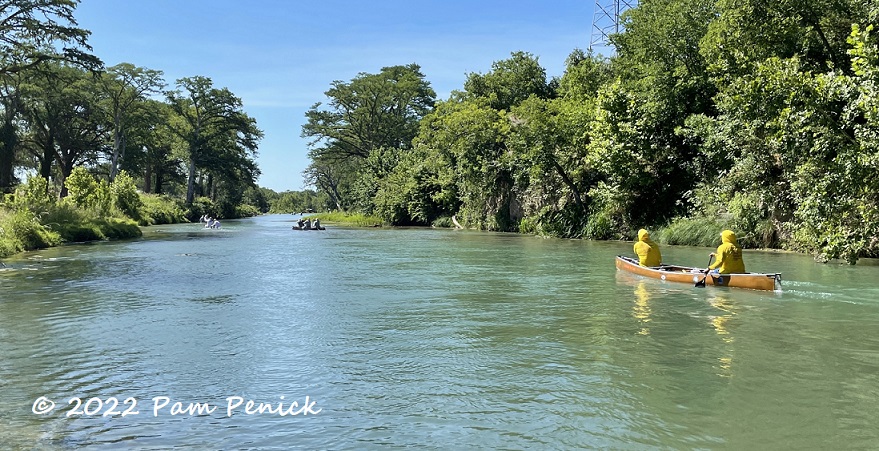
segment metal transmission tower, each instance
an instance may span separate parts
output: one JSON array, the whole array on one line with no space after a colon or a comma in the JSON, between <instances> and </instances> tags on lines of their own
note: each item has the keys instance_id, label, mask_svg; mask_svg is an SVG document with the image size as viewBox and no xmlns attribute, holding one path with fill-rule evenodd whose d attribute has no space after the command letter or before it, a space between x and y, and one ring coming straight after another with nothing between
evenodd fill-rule
<instances>
[{"instance_id":1,"label":"metal transmission tower","mask_svg":"<svg viewBox=\"0 0 879 451\"><path fill-rule=\"evenodd\" d=\"M595 7L593 13L593 20L591 38L589 49L596 45L601 46L609 46L609 35L621 32L620 16L625 10L637 6L637 0L596 0Z\"/></svg>"}]
</instances>

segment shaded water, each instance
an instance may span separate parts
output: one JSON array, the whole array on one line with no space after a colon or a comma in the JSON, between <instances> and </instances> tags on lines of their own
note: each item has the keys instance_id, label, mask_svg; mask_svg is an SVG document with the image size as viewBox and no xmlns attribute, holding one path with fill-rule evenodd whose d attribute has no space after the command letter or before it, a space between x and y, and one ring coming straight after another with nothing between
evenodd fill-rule
<instances>
[{"instance_id":1,"label":"shaded water","mask_svg":"<svg viewBox=\"0 0 879 451\"><path fill-rule=\"evenodd\" d=\"M221 230L204 230L193 224L147 228L144 240L59 247L6 260L0 272L0 449L155 449L177 446L216 449L355 449L382 448L463 449L605 448L624 449L819 449L874 448L879 439L879 321L879 266L820 265L805 256L780 253L746 252L749 270L784 273L782 293L665 283L616 272L613 256L631 253L631 244L545 239L516 235L421 229L378 230L329 227L323 232L290 231L291 216L267 216L225 223ZM712 248L664 247L666 262L699 266ZM35 401L44 396L57 404L49 414L34 414ZM246 413L246 400L273 405L274 412ZM192 402L217 407L212 413L185 410ZM243 403L228 413L228 397ZM77 411L67 401L76 396L83 402Z\"/></svg>"}]
</instances>

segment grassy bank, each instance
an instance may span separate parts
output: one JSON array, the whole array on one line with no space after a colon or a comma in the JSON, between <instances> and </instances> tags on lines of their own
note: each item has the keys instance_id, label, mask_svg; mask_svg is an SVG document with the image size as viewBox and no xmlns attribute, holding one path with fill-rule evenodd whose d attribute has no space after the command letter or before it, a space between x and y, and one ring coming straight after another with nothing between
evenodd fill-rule
<instances>
[{"instance_id":1,"label":"grassy bank","mask_svg":"<svg viewBox=\"0 0 879 451\"><path fill-rule=\"evenodd\" d=\"M305 217L313 219L311 220L318 219L323 223L330 223L347 225L361 227L371 227L382 226L383 224L380 218L361 214L349 214L341 212L330 212L328 213L321 213L309 214Z\"/></svg>"},{"instance_id":2,"label":"grassy bank","mask_svg":"<svg viewBox=\"0 0 879 451\"><path fill-rule=\"evenodd\" d=\"M12 208L8 205L0 205L0 258L26 251L51 247L66 243L134 238L142 236L142 231L133 219L122 216L111 216L103 217L94 215L89 212L80 210L70 205L60 204L49 207L37 215L27 208Z\"/></svg>"},{"instance_id":3,"label":"grassy bank","mask_svg":"<svg viewBox=\"0 0 879 451\"><path fill-rule=\"evenodd\" d=\"M68 180L69 196L59 199L57 192L43 179L34 177L16 188L15 193L0 197L0 258L25 251L50 247L65 243L136 238L143 235L139 225L178 222L187 222L184 210L177 200L167 197L138 193L131 179L123 174L112 183L100 182L87 173L74 171Z\"/></svg>"},{"instance_id":4,"label":"grassy bank","mask_svg":"<svg viewBox=\"0 0 879 451\"><path fill-rule=\"evenodd\" d=\"M0 195L0 258L25 251L50 247L65 243L136 238L142 236L141 226L194 222L204 215L221 219L254 216L261 212L257 207L244 203L232 206L227 203L216 203L206 197L197 197L189 206L176 197L139 192L133 179L122 170L112 183L97 178L83 168L75 168L66 180L67 196L60 198L58 190L41 177L32 177L26 182L17 186L13 194ZM364 217L357 221L369 221Z\"/></svg>"},{"instance_id":5,"label":"grassy bank","mask_svg":"<svg viewBox=\"0 0 879 451\"><path fill-rule=\"evenodd\" d=\"M323 223L332 223L360 227L378 227L387 225L379 217L360 214L352 214L340 212L331 212L329 213L321 213L309 214L303 217L314 219L319 219ZM455 226L451 217L445 216L434 220L430 227L439 228L454 228Z\"/></svg>"}]
</instances>

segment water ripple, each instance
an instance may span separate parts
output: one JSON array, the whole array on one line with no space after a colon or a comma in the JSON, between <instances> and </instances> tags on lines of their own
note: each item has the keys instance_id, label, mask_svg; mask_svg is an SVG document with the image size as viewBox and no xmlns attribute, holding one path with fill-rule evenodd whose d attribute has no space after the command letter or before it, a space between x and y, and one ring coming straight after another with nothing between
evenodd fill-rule
<instances>
[{"instance_id":1,"label":"water ripple","mask_svg":"<svg viewBox=\"0 0 879 451\"><path fill-rule=\"evenodd\" d=\"M0 443L15 448L164 449L171 445L199 449L268 449L295 446L326 449L399 448L440 449L635 449L860 447L879 438L871 424L879 410L879 353L877 292L863 268L818 267L773 255L749 254L748 266L777 268L786 274L783 293L696 287L625 276L613 268L613 255L631 251L631 243L601 243L443 230L369 230L332 227L321 233L290 233L288 216L270 216L226 223L220 234L182 225L148 229L143 240L46 250L10 261L0 274L0 385L6 407L0 408ZM70 397L136 398L142 414L128 417L39 417L29 412L34 399L47 395L63 406ZM271 404L316 401L319 415L224 414L228 396ZM198 415L151 414L153 398L165 396L174 402L212 404L218 410ZM704 249L672 248L662 254L683 262L704 258Z\"/></svg>"}]
</instances>

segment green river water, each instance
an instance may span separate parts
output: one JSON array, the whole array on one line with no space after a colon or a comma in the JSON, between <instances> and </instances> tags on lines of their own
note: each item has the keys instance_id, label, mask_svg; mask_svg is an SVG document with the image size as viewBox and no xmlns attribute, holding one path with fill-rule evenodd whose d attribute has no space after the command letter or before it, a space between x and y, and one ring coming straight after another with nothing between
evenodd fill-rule
<instances>
[{"instance_id":1,"label":"green river water","mask_svg":"<svg viewBox=\"0 0 879 451\"><path fill-rule=\"evenodd\" d=\"M563 449L878 449L879 437L879 266L867 260L856 266L815 263L808 255L745 251L749 271L783 273L781 293L667 283L616 272L614 255L631 255L631 243L546 239L518 235L430 229L359 229L328 226L326 231L292 231L293 216L274 215L224 223L222 230L205 230L194 224L148 227L142 240L66 246L4 259L0 272L0 449ZM665 262L694 266L707 263L709 248L663 247Z\"/></svg>"}]
</instances>

